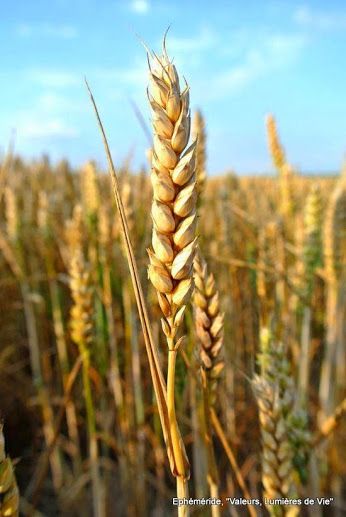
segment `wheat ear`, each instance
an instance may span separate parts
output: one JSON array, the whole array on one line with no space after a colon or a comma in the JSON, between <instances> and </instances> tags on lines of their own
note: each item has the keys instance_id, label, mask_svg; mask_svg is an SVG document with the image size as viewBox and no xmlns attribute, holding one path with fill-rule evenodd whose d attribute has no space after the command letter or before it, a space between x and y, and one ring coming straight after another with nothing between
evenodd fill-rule
<instances>
[{"instance_id":1,"label":"wheat ear","mask_svg":"<svg viewBox=\"0 0 346 517\"><path fill-rule=\"evenodd\" d=\"M277 170L280 171L286 162L286 158L284 149L280 141L279 137L275 118L272 114L268 114L266 118L266 124L268 145L270 154L274 165Z\"/></svg>"},{"instance_id":2,"label":"wheat ear","mask_svg":"<svg viewBox=\"0 0 346 517\"><path fill-rule=\"evenodd\" d=\"M216 288L214 278L212 274L208 274L206 261L202 257L200 253L195 256L194 265L195 293L194 291L195 321L196 331L200 344L201 373L204 405L205 427L206 427L205 440L208 453L208 474L207 479L210 490L210 497L219 498L219 492L218 488L219 480L212 438L211 411L215 403L217 381L224 366L224 362L220 357L220 353L223 343L223 335L224 327L223 323L224 315L220 312L219 294ZM220 508L215 504L212 508L212 513L213 517L218 517L220 514Z\"/></svg>"},{"instance_id":3,"label":"wheat ear","mask_svg":"<svg viewBox=\"0 0 346 517\"><path fill-rule=\"evenodd\" d=\"M194 278L195 282L194 303L196 310L196 332L201 345L200 350L200 355L201 363L206 375L210 393L210 402L213 406L215 402L215 390L218 379L224 367L224 360L219 356L223 345L224 315L220 310L219 294L216 288L214 277L212 273L208 274L207 263L198 252L195 258L194 265Z\"/></svg>"},{"instance_id":4,"label":"wheat ear","mask_svg":"<svg viewBox=\"0 0 346 517\"><path fill-rule=\"evenodd\" d=\"M297 514L296 508L279 506L270 504L269 499L287 498L294 498L295 490L293 479L294 474L293 463L294 456L289 437L290 431L287 421L293 407L293 398L292 381L288 373L288 366L284 354L283 344L275 343L269 328L262 328L260 336L261 352L259 356L259 361L261 368L261 373L255 377L253 384L258 404L263 449L262 458L262 479L265 501L269 513L274 516L292 516Z\"/></svg>"},{"instance_id":5,"label":"wheat ear","mask_svg":"<svg viewBox=\"0 0 346 517\"><path fill-rule=\"evenodd\" d=\"M14 517L19 515L19 493L11 460L5 455L5 441L3 433L3 424L0 422L0 517Z\"/></svg>"},{"instance_id":6,"label":"wheat ear","mask_svg":"<svg viewBox=\"0 0 346 517\"><path fill-rule=\"evenodd\" d=\"M262 377L273 384L277 383L279 387L279 393L282 400L282 413L286 423L288 440L290 444L293 456L293 467L297 472L300 480L305 482L307 477L307 466L309 455L310 434L308 430L308 418L306 412L297 399L295 385L291 370L291 364L287 356L287 348L281 342L276 343L273 336L272 331L265 327L261 329L260 338L261 351L257 358L260 365Z\"/></svg>"},{"instance_id":7,"label":"wheat ear","mask_svg":"<svg viewBox=\"0 0 346 517\"><path fill-rule=\"evenodd\" d=\"M93 161L88 161L84 166L81 175L81 191L83 203L84 208L86 213L89 218L95 218L99 210L101 203L96 166Z\"/></svg>"},{"instance_id":8,"label":"wheat ear","mask_svg":"<svg viewBox=\"0 0 346 517\"><path fill-rule=\"evenodd\" d=\"M196 206L197 194L195 172L195 143L186 149L190 134L189 90L187 86L181 91L177 70L168 57L164 43L162 58L152 55L149 61L151 87L148 96L152 111L152 121L154 136L151 177L153 188L152 216L153 222L152 247L149 251L150 264L148 271L149 277L157 292L159 303L163 314L162 327L167 340L168 351L167 400L173 446L177 453L177 484L178 496L185 497L187 493L187 485L186 480L189 476L187 462L182 453L181 440L176 419L174 390L175 380L175 367L177 352L184 338L177 339L177 332L180 326L186 306L190 299L193 288L192 268L196 244Z\"/></svg>"},{"instance_id":9,"label":"wheat ear","mask_svg":"<svg viewBox=\"0 0 346 517\"><path fill-rule=\"evenodd\" d=\"M292 167L288 162L286 158L285 152L280 140L275 119L273 115L269 114L266 119L267 136L269 151L274 165L279 175L279 185L281 198L281 202L279 208L283 217L286 218L293 214L294 208L292 188L292 181L294 177L294 172Z\"/></svg>"}]
</instances>

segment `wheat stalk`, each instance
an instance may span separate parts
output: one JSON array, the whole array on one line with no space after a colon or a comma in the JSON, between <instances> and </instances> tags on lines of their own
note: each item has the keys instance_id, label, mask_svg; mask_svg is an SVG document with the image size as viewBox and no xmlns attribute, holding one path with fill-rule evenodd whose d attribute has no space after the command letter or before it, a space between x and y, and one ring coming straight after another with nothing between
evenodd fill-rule
<instances>
[{"instance_id":1,"label":"wheat stalk","mask_svg":"<svg viewBox=\"0 0 346 517\"><path fill-rule=\"evenodd\" d=\"M327 209L324 230L324 255L326 275L329 283L337 283L346 267L346 178L341 177L334 190Z\"/></svg>"},{"instance_id":2,"label":"wheat stalk","mask_svg":"<svg viewBox=\"0 0 346 517\"><path fill-rule=\"evenodd\" d=\"M324 259L327 287L326 326L327 330L326 341L326 349L321 371L321 376L319 392L321 408L320 421L331 414L334 404L334 399L336 392L336 387L344 387L345 361L345 353L343 344L342 329L343 310L342 295L345 286L346 276L346 178L341 177L337 184L327 207L324 230Z\"/></svg>"},{"instance_id":3,"label":"wheat stalk","mask_svg":"<svg viewBox=\"0 0 346 517\"><path fill-rule=\"evenodd\" d=\"M99 468L99 460L98 445L96 435L96 420L89 374L90 364L90 349L93 338L93 290L91 282L91 273L90 268L85 260L82 242L82 211L80 205L76 205L73 216L69 229L69 236L70 240L69 244L70 258L69 269L71 294L73 302L70 314L70 332L72 340L78 347L82 362L84 399L86 407L87 425L89 441L89 451L91 467L91 472L93 496L93 507L95 517L102 517L105 513L103 502L101 483Z\"/></svg>"},{"instance_id":4,"label":"wheat stalk","mask_svg":"<svg viewBox=\"0 0 346 517\"><path fill-rule=\"evenodd\" d=\"M260 318L262 326L268 326L270 315L274 309L275 297L275 287L276 285L274 273L269 270L268 272L268 262L271 267L273 266L273 252L276 230L276 226L272 223L267 223L258 231L258 257L257 264L258 268L256 272L256 283L257 293L260 303Z\"/></svg>"},{"instance_id":5,"label":"wheat stalk","mask_svg":"<svg viewBox=\"0 0 346 517\"><path fill-rule=\"evenodd\" d=\"M322 259L322 244L321 240L322 218L322 202L321 193L318 185L313 185L307 198L304 210L304 232L302 250L302 274L300 280L301 284L300 288L307 303L304 302L301 337L301 354L298 368L299 384L299 392L301 401L305 404L307 400L310 370L311 324L311 304L315 281L315 273L317 268L321 265Z\"/></svg>"},{"instance_id":6,"label":"wheat stalk","mask_svg":"<svg viewBox=\"0 0 346 517\"><path fill-rule=\"evenodd\" d=\"M122 182L121 194L124 206L125 213L128 223L129 229L131 236L134 234L135 226L135 215L133 203L133 194L131 184L128 177L125 177L123 183Z\"/></svg>"},{"instance_id":7,"label":"wheat stalk","mask_svg":"<svg viewBox=\"0 0 346 517\"><path fill-rule=\"evenodd\" d=\"M322 240L321 236L323 208L320 187L314 184L311 188L306 201L304 212L304 235L303 252L304 274L304 288L306 297L310 298L312 293L314 276L316 268L321 266L322 259L321 255L322 245Z\"/></svg>"},{"instance_id":8,"label":"wheat stalk","mask_svg":"<svg viewBox=\"0 0 346 517\"><path fill-rule=\"evenodd\" d=\"M344 398L334 411L333 414L324 421L321 426L313 440L313 445L316 447L324 440L330 436L340 424L342 420L346 413L346 398Z\"/></svg>"},{"instance_id":9,"label":"wheat stalk","mask_svg":"<svg viewBox=\"0 0 346 517\"><path fill-rule=\"evenodd\" d=\"M133 245L136 241L135 229L136 231L136 223L134 207L134 198L133 193L129 179L127 174L122 178L121 187L121 196L123 204L128 227ZM123 235L121 231L121 222L118 217L115 224L116 225L115 232L120 238L120 244L123 255L126 259L126 244L123 238Z\"/></svg>"},{"instance_id":10,"label":"wheat stalk","mask_svg":"<svg viewBox=\"0 0 346 517\"><path fill-rule=\"evenodd\" d=\"M145 419L140 361L140 353L137 328L138 324L136 314L133 303L133 297L130 279L123 281L122 290L122 300L124 309L125 359L125 374L127 389L125 394L128 418L130 424L129 433L136 433L138 442L138 449L136 454L133 442L129 439L129 450L128 454L129 462L129 485L135 489L136 499L141 502L138 511L145 505L145 477L143 469L145 464L145 457L144 438L142 430ZM131 235L132 242L136 243L136 223L134 203L134 195L128 172L126 170L122 178L121 195L129 231ZM121 234L121 247L123 255L126 259L126 244ZM133 430L136 422L137 431Z\"/></svg>"}]
</instances>

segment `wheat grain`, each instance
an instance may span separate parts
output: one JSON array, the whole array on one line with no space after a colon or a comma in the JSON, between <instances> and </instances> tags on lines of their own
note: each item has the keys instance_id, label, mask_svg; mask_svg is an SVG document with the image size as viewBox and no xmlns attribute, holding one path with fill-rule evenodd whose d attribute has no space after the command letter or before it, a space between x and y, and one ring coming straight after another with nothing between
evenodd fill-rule
<instances>
[{"instance_id":1,"label":"wheat grain","mask_svg":"<svg viewBox=\"0 0 346 517\"><path fill-rule=\"evenodd\" d=\"M193 119L192 130L193 137L196 142L196 164L195 171L196 169L197 186L198 192L200 196L204 190L207 176L206 167L206 140L205 123L204 118L201 111L199 110L195 112Z\"/></svg>"}]
</instances>

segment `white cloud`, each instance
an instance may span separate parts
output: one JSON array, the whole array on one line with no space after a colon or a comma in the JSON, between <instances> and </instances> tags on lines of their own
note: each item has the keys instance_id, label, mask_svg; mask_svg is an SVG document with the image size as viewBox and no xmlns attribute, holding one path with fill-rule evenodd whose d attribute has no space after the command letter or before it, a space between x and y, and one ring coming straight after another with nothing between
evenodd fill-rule
<instances>
[{"instance_id":1,"label":"white cloud","mask_svg":"<svg viewBox=\"0 0 346 517\"><path fill-rule=\"evenodd\" d=\"M150 9L150 5L148 1L146 0L133 0L130 5L130 7L131 11L137 14L144 15L148 13Z\"/></svg>"},{"instance_id":2,"label":"white cloud","mask_svg":"<svg viewBox=\"0 0 346 517\"><path fill-rule=\"evenodd\" d=\"M58 118L44 120L31 118L31 120L25 120L17 126L17 131L19 136L28 139L43 139L52 137L67 138L76 138L78 135L78 131L74 128L68 125L62 120Z\"/></svg>"},{"instance_id":3,"label":"white cloud","mask_svg":"<svg viewBox=\"0 0 346 517\"><path fill-rule=\"evenodd\" d=\"M167 42L167 45L171 53L182 52L194 52L203 51L207 50L211 48L215 45L217 40L216 35L210 28L205 27L200 30L200 32L194 36L183 38L181 38L170 35Z\"/></svg>"},{"instance_id":4,"label":"white cloud","mask_svg":"<svg viewBox=\"0 0 346 517\"><path fill-rule=\"evenodd\" d=\"M274 70L288 65L294 61L298 56L305 43L305 39L301 36L297 35L274 34L263 38L261 44L247 50L242 62L217 75L211 82L210 92L214 92L215 97L227 93L235 92L248 84Z\"/></svg>"},{"instance_id":5,"label":"white cloud","mask_svg":"<svg viewBox=\"0 0 346 517\"><path fill-rule=\"evenodd\" d=\"M38 101L38 105L44 110L51 111L63 109L70 107L72 103L70 102L64 97L54 92L45 92L39 97Z\"/></svg>"},{"instance_id":6,"label":"white cloud","mask_svg":"<svg viewBox=\"0 0 346 517\"><path fill-rule=\"evenodd\" d=\"M47 23L39 24L35 24L21 23L16 26L15 31L18 36L23 37L48 37L67 40L76 38L78 35L78 31L74 26L66 25L54 25Z\"/></svg>"},{"instance_id":7,"label":"white cloud","mask_svg":"<svg viewBox=\"0 0 346 517\"><path fill-rule=\"evenodd\" d=\"M27 79L34 81L42 86L47 87L63 88L72 86L77 85L82 85L83 81L83 77L71 72L62 70L54 69L31 69L26 72Z\"/></svg>"},{"instance_id":8,"label":"white cloud","mask_svg":"<svg viewBox=\"0 0 346 517\"><path fill-rule=\"evenodd\" d=\"M85 109L85 101L88 97L81 98L80 100L76 100L75 95L73 97L66 95L62 95L52 90L47 90L41 94L38 98L36 103L37 107L37 110L47 113L65 113L80 112Z\"/></svg>"},{"instance_id":9,"label":"white cloud","mask_svg":"<svg viewBox=\"0 0 346 517\"><path fill-rule=\"evenodd\" d=\"M196 32L186 37L175 36L173 30L168 33L166 44L168 52L170 56L181 72L184 70L190 70L202 67L206 60L211 58L206 54L214 49L219 53L221 48L219 38L216 32L209 26L203 26ZM161 49L162 45L162 39L159 39L156 44L155 49Z\"/></svg>"},{"instance_id":10,"label":"white cloud","mask_svg":"<svg viewBox=\"0 0 346 517\"><path fill-rule=\"evenodd\" d=\"M79 136L79 131L75 126L71 124L71 115L81 110L83 106L78 100L70 98L52 90L46 90L37 97L28 109L24 109L17 112L13 118L20 139L25 141L38 140L45 140L54 138L65 139L75 138Z\"/></svg>"},{"instance_id":11,"label":"white cloud","mask_svg":"<svg viewBox=\"0 0 346 517\"><path fill-rule=\"evenodd\" d=\"M313 10L309 7L304 5L297 8L293 15L294 21L300 25L319 30L340 30L346 28L346 11L340 12L323 11Z\"/></svg>"},{"instance_id":12,"label":"white cloud","mask_svg":"<svg viewBox=\"0 0 346 517\"><path fill-rule=\"evenodd\" d=\"M135 91L143 91L144 93L148 80L148 69L144 60L135 63L127 68L100 68L91 70L89 75L91 84L95 81L97 81L101 84L111 86L113 91L119 91L123 88L125 92L127 88L133 93Z\"/></svg>"}]
</instances>

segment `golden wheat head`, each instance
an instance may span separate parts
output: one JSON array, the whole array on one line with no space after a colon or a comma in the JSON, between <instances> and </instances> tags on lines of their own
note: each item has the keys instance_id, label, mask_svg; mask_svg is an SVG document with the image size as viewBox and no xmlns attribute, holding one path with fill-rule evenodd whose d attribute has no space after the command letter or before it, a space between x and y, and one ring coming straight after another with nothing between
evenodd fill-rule
<instances>
[{"instance_id":1,"label":"golden wheat head","mask_svg":"<svg viewBox=\"0 0 346 517\"><path fill-rule=\"evenodd\" d=\"M279 138L275 117L271 114L268 114L266 118L266 122L268 145L270 154L274 165L276 169L280 171L286 162L285 153Z\"/></svg>"},{"instance_id":2,"label":"golden wheat head","mask_svg":"<svg viewBox=\"0 0 346 517\"><path fill-rule=\"evenodd\" d=\"M213 274L208 274L206 262L198 252L195 258L194 265L195 281L194 303L196 310L196 332L201 345L200 352L200 357L203 369L205 370L210 387L212 390L224 366L224 361L220 358L220 354L223 344L224 316L220 309L219 294L216 288Z\"/></svg>"},{"instance_id":3,"label":"golden wheat head","mask_svg":"<svg viewBox=\"0 0 346 517\"><path fill-rule=\"evenodd\" d=\"M178 75L164 48L163 54L160 58L152 57L150 69L150 86L149 99L152 110L152 120L154 135L151 178L153 189L152 215L153 223L152 248L149 252L150 264L148 272L149 277L157 292L159 303L163 313L162 326L170 349L177 349L181 340L174 344L175 336L193 289L193 281L192 268L196 244L196 205L197 195L195 171L195 143L187 148L190 132L189 90L187 86L181 89Z\"/></svg>"}]
</instances>

